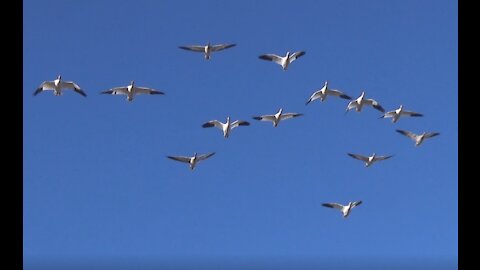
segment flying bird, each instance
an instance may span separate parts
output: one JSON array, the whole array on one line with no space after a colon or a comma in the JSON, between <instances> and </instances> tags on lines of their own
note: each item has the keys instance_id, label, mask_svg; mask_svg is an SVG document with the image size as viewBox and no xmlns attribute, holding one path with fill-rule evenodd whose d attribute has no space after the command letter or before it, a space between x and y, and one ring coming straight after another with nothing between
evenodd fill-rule
<instances>
[{"instance_id":1,"label":"flying bird","mask_svg":"<svg viewBox=\"0 0 480 270\"><path fill-rule=\"evenodd\" d=\"M217 120L212 120L207 122L202 125L203 128L216 127L222 130L223 132L223 137L228 138L231 131L233 129L239 126L249 126L250 124L249 122L241 120L238 120L231 122L230 117L227 117L226 123L223 123Z\"/></svg>"},{"instance_id":2,"label":"flying bird","mask_svg":"<svg viewBox=\"0 0 480 270\"><path fill-rule=\"evenodd\" d=\"M376 156L376 154L374 152L372 156L369 156L369 157L356 154L346 153L351 157L362 161L365 162L365 166L368 167L374 163L374 162L388 159L392 157L393 157L393 155L385 156Z\"/></svg>"},{"instance_id":3,"label":"flying bird","mask_svg":"<svg viewBox=\"0 0 480 270\"><path fill-rule=\"evenodd\" d=\"M216 153L214 152L210 153L201 155L197 155L196 151L193 156L189 157L183 156L166 156L170 159L182 162L188 163L190 167L191 170L193 170L198 162L206 159L214 155Z\"/></svg>"},{"instance_id":4,"label":"flying bird","mask_svg":"<svg viewBox=\"0 0 480 270\"><path fill-rule=\"evenodd\" d=\"M71 89L83 96L86 97L86 93L82 91L80 87L75 83L71 81L63 81L61 77L61 75L58 75L56 79L52 81L44 81L36 90L33 94L35 96L41 92L49 90L53 90L54 96L58 96L62 95L62 90L69 89Z\"/></svg>"},{"instance_id":5,"label":"flying bird","mask_svg":"<svg viewBox=\"0 0 480 270\"><path fill-rule=\"evenodd\" d=\"M350 102L349 103L346 110L348 112L350 109L355 108L357 112L361 112L362 109L364 105L369 105L378 110L382 112L385 112L384 108L375 100L371 99L368 99L364 98L366 92L362 91L361 95L356 99Z\"/></svg>"},{"instance_id":6,"label":"flying bird","mask_svg":"<svg viewBox=\"0 0 480 270\"><path fill-rule=\"evenodd\" d=\"M328 86L328 81L325 81L324 86L319 90L314 92L310 97L306 103L307 106L310 102L311 102L318 99L323 102L329 95L332 96L337 96L341 98L350 100L353 99L349 96L338 90L334 89L329 89Z\"/></svg>"},{"instance_id":7,"label":"flying bird","mask_svg":"<svg viewBox=\"0 0 480 270\"><path fill-rule=\"evenodd\" d=\"M307 52L303 51L299 51L293 53L287 52L285 56L284 57L273 54L264 54L259 56L260 59L274 62L282 66L282 68L284 71L288 69L289 64L305 54Z\"/></svg>"},{"instance_id":8,"label":"flying bird","mask_svg":"<svg viewBox=\"0 0 480 270\"><path fill-rule=\"evenodd\" d=\"M283 113L283 108L280 108L278 112L276 114L272 115L254 116L253 119L263 121L270 121L272 122L274 127L277 127L280 121L296 117L302 116L304 114L298 113Z\"/></svg>"},{"instance_id":9,"label":"flying bird","mask_svg":"<svg viewBox=\"0 0 480 270\"><path fill-rule=\"evenodd\" d=\"M347 218L353 208L361 204L363 202L361 201L357 201L353 202L349 202L348 205L344 205L337 203L323 203L322 206L333 208L340 210L342 213L344 218Z\"/></svg>"},{"instance_id":10,"label":"flying bird","mask_svg":"<svg viewBox=\"0 0 480 270\"><path fill-rule=\"evenodd\" d=\"M397 129L396 131L401 134L406 136L412 139L415 143L415 145L416 147L421 145L425 139L434 137L438 135L440 135L440 133L436 132L424 132L421 134L416 134L409 131L401 130Z\"/></svg>"},{"instance_id":11,"label":"flying bird","mask_svg":"<svg viewBox=\"0 0 480 270\"><path fill-rule=\"evenodd\" d=\"M424 115L422 114L411 111L407 111L403 109L403 105L400 105L400 106L398 109L387 112L382 116L379 118L387 118L391 117L392 119L392 123L396 123L399 119L401 116L420 117Z\"/></svg>"},{"instance_id":12,"label":"flying bird","mask_svg":"<svg viewBox=\"0 0 480 270\"><path fill-rule=\"evenodd\" d=\"M102 93L100 94L122 95L126 95L127 97L127 101L132 101L135 95L141 94L160 95L164 95L165 93L161 91L155 90L150 88L134 86L135 82L132 80L129 86L116 87L105 91L100 92Z\"/></svg>"},{"instance_id":13,"label":"flying bird","mask_svg":"<svg viewBox=\"0 0 480 270\"><path fill-rule=\"evenodd\" d=\"M236 44L223 44L211 45L210 42L206 45L195 45L183 46L179 46L179 48L186 50L197 52L201 52L204 53L204 59L209 60L212 52L216 52L219 51L236 46Z\"/></svg>"}]
</instances>

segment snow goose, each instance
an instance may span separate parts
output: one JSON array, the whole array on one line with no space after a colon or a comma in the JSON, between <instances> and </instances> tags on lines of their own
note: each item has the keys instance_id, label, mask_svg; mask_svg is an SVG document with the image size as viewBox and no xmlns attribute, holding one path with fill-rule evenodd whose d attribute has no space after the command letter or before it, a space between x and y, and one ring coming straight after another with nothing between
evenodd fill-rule
<instances>
[{"instance_id":1,"label":"snow goose","mask_svg":"<svg viewBox=\"0 0 480 270\"><path fill-rule=\"evenodd\" d=\"M278 112L276 114L272 115L254 116L253 119L263 121L269 121L273 122L273 126L276 127L277 127L280 121L283 120L301 116L304 114L298 113L283 113L283 108L280 108Z\"/></svg>"},{"instance_id":2,"label":"snow goose","mask_svg":"<svg viewBox=\"0 0 480 270\"><path fill-rule=\"evenodd\" d=\"M415 145L416 147L421 145L424 140L425 139L434 137L438 135L440 135L440 133L436 132L424 132L421 134L415 134L409 131L401 130L397 129L396 131L401 134L406 136L410 138L414 141L415 141Z\"/></svg>"},{"instance_id":3,"label":"snow goose","mask_svg":"<svg viewBox=\"0 0 480 270\"><path fill-rule=\"evenodd\" d=\"M311 102L318 99L323 102L329 95L332 96L337 96L341 98L350 100L353 99L349 96L338 90L334 89L329 89L328 86L328 81L325 81L324 86L319 90L313 93L309 99L306 103L307 106L310 102Z\"/></svg>"},{"instance_id":4,"label":"snow goose","mask_svg":"<svg viewBox=\"0 0 480 270\"><path fill-rule=\"evenodd\" d=\"M188 163L190 167L191 170L193 170L198 162L206 159L214 155L216 153L214 152L210 153L201 155L197 155L196 151L192 157L180 156L166 156L170 159L182 162Z\"/></svg>"},{"instance_id":5,"label":"snow goose","mask_svg":"<svg viewBox=\"0 0 480 270\"><path fill-rule=\"evenodd\" d=\"M385 112L384 108L376 101L372 99L368 99L364 98L366 92L362 91L361 95L356 99L350 102L349 103L346 110L348 112L350 109L355 108L357 112L360 112L362 109L364 105L369 105L378 110L382 112Z\"/></svg>"},{"instance_id":6,"label":"snow goose","mask_svg":"<svg viewBox=\"0 0 480 270\"><path fill-rule=\"evenodd\" d=\"M228 139L231 130L239 126L249 126L250 124L249 122L241 120L238 120L231 122L230 117L227 117L226 123L223 123L217 120L212 120L207 122L202 125L203 128L216 127L222 130L223 132L223 136Z\"/></svg>"},{"instance_id":7,"label":"snow goose","mask_svg":"<svg viewBox=\"0 0 480 270\"><path fill-rule=\"evenodd\" d=\"M400 106L398 109L387 112L382 116L379 118L387 118L391 117L392 119L392 123L396 123L399 119L401 116L420 117L424 115L422 114L411 111L407 111L403 109L403 105L400 105Z\"/></svg>"},{"instance_id":8,"label":"snow goose","mask_svg":"<svg viewBox=\"0 0 480 270\"><path fill-rule=\"evenodd\" d=\"M61 75L58 75L56 80L50 81L44 81L36 90L33 94L35 96L41 92L49 90L53 90L55 96L59 96L62 95L62 90L67 89L71 89L83 96L86 97L86 93L82 91L80 87L75 83L71 81L64 81L61 79Z\"/></svg>"},{"instance_id":9,"label":"snow goose","mask_svg":"<svg viewBox=\"0 0 480 270\"><path fill-rule=\"evenodd\" d=\"M183 46L179 46L179 48L186 50L197 52L201 52L204 53L204 59L209 60L212 52L216 52L219 51L236 46L236 44L223 44L211 45L210 42L206 45L195 45Z\"/></svg>"},{"instance_id":10,"label":"snow goose","mask_svg":"<svg viewBox=\"0 0 480 270\"><path fill-rule=\"evenodd\" d=\"M340 210L343 214L343 218L347 218L353 208L361 204L363 202L361 201L356 201L354 202L349 202L348 205L344 205L337 203L324 203L321 205L326 207L333 208Z\"/></svg>"},{"instance_id":11,"label":"snow goose","mask_svg":"<svg viewBox=\"0 0 480 270\"><path fill-rule=\"evenodd\" d=\"M164 95L164 92L163 92L149 88L143 87L139 87L134 85L135 81L131 81L130 85L121 87L117 87L104 91L101 92L101 94L121 95L127 95L127 99L128 101L132 101L135 95L140 94L148 94L153 95L155 94Z\"/></svg>"},{"instance_id":12,"label":"snow goose","mask_svg":"<svg viewBox=\"0 0 480 270\"><path fill-rule=\"evenodd\" d=\"M346 153L353 158L360 160L365 162L365 166L368 167L374 163L374 162L388 159L392 157L393 157L393 155L385 156L376 156L376 154L374 152L372 156L369 156L369 157L356 154Z\"/></svg>"},{"instance_id":13,"label":"snow goose","mask_svg":"<svg viewBox=\"0 0 480 270\"><path fill-rule=\"evenodd\" d=\"M293 53L287 52L285 56L283 57L273 54L264 54L259 56L259 58L264 60L271 61L272 61L282 66L282 68L284 71L288 69L289 64L296 60L298 58L302 56L307 52L303 51L299 51Z\"/></svg>"}]
</instances>

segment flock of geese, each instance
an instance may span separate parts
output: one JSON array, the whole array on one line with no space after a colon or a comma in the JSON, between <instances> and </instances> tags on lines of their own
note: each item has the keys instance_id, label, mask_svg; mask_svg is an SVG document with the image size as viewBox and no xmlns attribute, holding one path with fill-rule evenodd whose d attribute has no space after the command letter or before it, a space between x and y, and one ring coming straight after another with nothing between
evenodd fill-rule
<instances>
[{"instance_id":1,"label":"flock of geese","mask_svg":"<svg viewBox=\"0 0 480 270\"><path fill-rule=\"evenodd\" d=\"M421 117L423 114L411 111L405 110L401 104L398 109L386 112L382 106L376 100L365 97L365 91L362 91L359 97L354 99L339 90L329 88L328 81L325 81L324 86L319 90L314 92L306 102L306 105L318 99L323 102L330 96L350 100L346 108L346 112L354 108L357 112L361 112L364 106L370 106L384 114L379 118L392 118L392 123L396 123L401 117ZM88 95L74 82L70 81L64 81L59 74L56 79L52 81L45 81L37 88L33 94L35 96L44 91L53 91L54 95L58 96L62 95L62 91L70 89L85 97ZM164 92L150 88L136 86L133 80L126 86L116 87L100 92L100 94L121 95L127 95L127 101L131 102L135 96L140 94L157 95L164 95ZM287 52L285 56L281 56L274 54L264 54L259 56L259 59L273 62L281 66L282 70L286 71L291 63L297 59L305 55L306 51L298 51L293 53ZM203 128L215 127L221 130L224 138L228 138L232 130L240 126L250 126L249 122L242 120L231 121L230 117L227 117L225 123L217 120L212 120L207 122L202 125ZM179 48L190 51L203 53L206 60L210 59L213 52L216 52L236 46L236 44L219 44L213 45L209 43L205 45L199 45L179 46ZM272 122L273 127L277 127L279 123L283 120L299 117L304 114L291 112L285 113L281 107L277 113L252 117L256 120ZM191 156L166 156L170 159L182 162L189 164L189 167L192 171L196 166L198 162L208 159L216 153L198 154L196 152ZM426 139L434 137L441 133L435 132L425 132L418 134L409 131L396 129L397 132L411 139L415 142L415 146L420 146ZM380 156L374 153L370 156L366 156L358 154L347 153L350 157L364 162L366 167L370 166L375 162L391 158L394 155ZM344 205L337 203L323 203L322 206L336 209L342 212L344 218L348 217L352 209L362 203L362 201L354 201Z\"/></svg>"}]
</instances>

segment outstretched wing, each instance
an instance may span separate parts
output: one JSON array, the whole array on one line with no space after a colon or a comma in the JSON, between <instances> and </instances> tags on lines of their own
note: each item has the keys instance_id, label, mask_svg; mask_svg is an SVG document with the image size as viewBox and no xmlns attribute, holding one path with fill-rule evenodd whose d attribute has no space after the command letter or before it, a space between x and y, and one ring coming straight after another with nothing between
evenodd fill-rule
<instances>
[{"instance_id":1,"label":"outstretched wing","mask_svg":"<svg viewBox=\"0 0 480 270\"><path fill-rule=\"evenodd\" d=\"M324 203L321 205L326 207L333 208L340 210L342 210L344 206L340 204L336 203Z\"/></svg>"},{"instance_id":2,"label":"outstretched wing","mask_svg":"<svg viewBox=\"0 0 480 270\"><path fill-rule=\"evenodd\" d=\"M233 129L239 126L249 126L250 124L249 122L241 120L237 120L231 123L231 129Z\"/></svg>"},{"instance_id":3,"label":"outstretched wing","mask_svg":"<svg viewBox=\"0 0 480 270\"><path fill-rule=\"evenodd\" d=\"M281 114L280 119L283 120L292 118L301 116L304 114L298 113L284 113L286 114Z\"/></svg>"},{"instance_id":4,"label":"outstretched wing","mask_svg":"<svg viewBox=\"0 0 480 270\"><path fill-rule=\"evenodd\" d=\"M35 96L41 92L45 90L54 90L54 82L52 81L43 81L33 94Z\"/></svg>"},{"instance_id":5,"label":"outstretched wing","mask_svg":"<svg viewBox=\"0 0 480 270\"><path fill-rule=\"evenodd\" d=\"M390 158L394 156L392 155L388 155L390 156L376 156L373 158L377 161L378 160L385 160Z\"/></svg>"},{"instance_id":6,"label":"outstretched wing","mask_svg":"<svg viewBox=\"0 0 480 270\"><path fill-rule=\"evenodd\" d=\"M205 46L195 45L190 45L188 46L179 46L179 48L186 50L197 52L204 52L205 50Z\"/></svg>"},{"instance_id":7,"label":"outstretched wing","mask_svg":"<svg viewBox=\"0 0 480 270\"><path fill-rule=\"evenodd\" d=\"M356 201L352 203L352 208L357 206L361 204L363 202L361 201Z\"/></svg>"},{"instance_id":8,"label":"outstretched wing","mask_svg":"<svg viewBox=\"0 0 480 270\"><path fill-rule=\"evenodd\" d=\"M402 111L401 114L407 116L415 117L419 117L423 116L423 114L411 111Z\"/></svg>"},{"instance_id":9,"label":"outstretched wing","mask_svg":"<svg viewBox=\"0 0 480 270\"><path fill-rule=\"evenodd\" d=\"M134 90L136 94L148 94L153 95L155 94L164 95L164 92L149 88L143 87L134 87Z\"/></svg>"},{"instance_id":10,"label":"outstretched wing","mask_svg":"<svg viewBox=\"0 0 480 270\"><path fill-rule=\"evenodd\" d=\"M354 101L350 101L346 109L347 112L349 110L355 108L359 105L358 104L357 100L352 100Z\"/></svg>"},{"instance_id":11,"label":"outstretched wing","mask_svg":"<svg viewBox=\"0 0 480 270\"><path fill-rule=\"evenodd\" d=\"M117 87L115 88L114 88L104 91L101 92L101 94L109 94L116 95L127 94L127 87Z\"/></svg>"},{"instance_id":12,"label":"outstretched wing","mask_svg":"<svg viewBox=\"0 0 480 270\"><path fill-rule=\"evenodd\" d=\"M349 96L338 90L334 89L327 89L326 91L327 95L331 95L340 97L341 98L350 100L353 99Z\"/></svg>"},{"instance_id":13,"label":"outstretched wing","mask_svg":"<svg viewBox=\"0 0 480 270\"><path fill-rule=\"evenodd\" d=\"M197 156L198 161L204 160L214 155L215 153L216 152L211 152L213 153L210 153L202 155Z\"/></svg>"},{"instance_id":14,"label":"outstretched wing","mask_svg":"<svg viewBox=\"0 0 480 270\"><path fill-rule=\"evenodd\" d=\"M353 158L366 162L368 162L369 158L365 156L359 155L358 154L346 153Z\"/></svg>"},{"instance_id":15,"label":"outstretched wing","mask_svg":"<svg viewBox=\"0 0 480 270\"><path fill-rule=\"evenodd\" d=\"M427 133L425 134L425 138L430 138L441 134L437 132L430 132L432 133Z\"/></svg>"},{"instance_id":16,"label":"outstretched wing","mask_svg":"<svg viewBox=\"0 0 480 270\"><path fill-rule=\"evenodd\" d=\"M68 89L72 89L76 92L85 97L87 96L86 93L82 91L80 87L75 83L72 81L63 81L61 87L62 88Z\"/></svg>"},{"instance_id":17,"label":"outstretched wing","mask_svg":"<svg viewBox=\"0 0 480 270\"><path fill-rule=\"evenodd\" d=\"M417 135L411 132L403 130L397 129L396 131L401 134L406 136L414 140L416 140Z\"/></svg>"},{"instance_id":18,"label":"outstretched wing","mask_svg":"<svg viewBox=\"0 0 480 270\"><path fill-rule=\"evenodd\" d=\"M296 52L289 56L289 59L290 63L294 61L300 57L306 54L306 52L304 51L300 51Z\"/></svg>"},{"instance_id":19,"label":"outstretched wing","mask_svg":"<svg viewBox=\"0 0 480 270\"><path fill-rule=\"evenodd\" d=\"M384 109L376 100L372 99L364 99L365 104L371 105L374 108L384 113L385 113L385 110Z\"/></svg>"},{"instance_id":20,"label":"outstretched wing","mask_svg":"<svg viewBox=\"0 0 480 270\"><path fill-rule=\"evenodd\" d=\"M223 129L223 123L219 122L221 121L216 120L212 120L207 122L202 125L203 128L214 127L214 126L220 129Z\"/></svg>"},{"instance_id":21,"label":"outstretched wing","mask_svg":"<svg viewBox=\"0 0 480 270\"><path fill-rule=\"evenodd\" d=\"M271 122L275 121L275 116L273 115L265 115L261 116L256 116L252 117L253 119L263 121L273 121Z\"/></svg>"},{"instance_id":22,"label":"outstretched wing","mask_svg":"<svg viewBox=\"0 0 480 270\"><path fill-rule=\"evenodd\" d=\"M217 44L219 45L215 45L211 46L211 51L219 51L229 48L236 46L236 44Z\"/></svg>"},{"instance_id":23,"label":"outstretched wing","mask_svg":"<svg viewBox=\"0 0 480 270\"><path fill-rule=\"evenodd\" d=\"M315 100L320 98L322 95L322 90L317 90L319 91L315 91L310 97L305 104L306 105L307 105L311 102Z\"/></svg>"},{"instance_id":24,"label":"outstretched wing","mask_svg":"<svg viewBox=\"0 0 480 270\"><path fill-rule=\"evenodd\" d=\"M167 156L167 158L178 161L188 163L190 163L190 159L192 159L190 157L178 156Z\"/></svg>"},{"instance_id":25,"label":"outstretched wing","mask_svg":"<svg viewBox=\"0 0 480 270\"><path fill-rule=\"evenodd\" d=\"M265 55L260 55L259 58L264 60L271 61L272 61L278 64L281 64L282 60L282 57L279 56L274 54L263 54Z\"/></svg>"}]
</instances>

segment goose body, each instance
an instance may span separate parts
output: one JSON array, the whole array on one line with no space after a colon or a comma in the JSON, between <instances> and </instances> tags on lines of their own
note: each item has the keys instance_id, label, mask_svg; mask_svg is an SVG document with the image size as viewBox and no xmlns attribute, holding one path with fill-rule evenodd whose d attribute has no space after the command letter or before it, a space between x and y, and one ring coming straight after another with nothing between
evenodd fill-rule
<instances>
[{"instance_id":1,"label":"goose body","mask_svg":"<svg viewBox=\"0 0 480 270\"><path fill-rule=\"evenodd\" d=\"M236 44L220 44L212 45L209 43L206 45L197 45L179 46L179 48L195 52L200 52L204 54L204 59L209 60L211 56L211 53L219 51L236 46Z\"/></svg>"},{"instance_id":2,"label":"goose body","mask_svg":"<svg viewBox=\"0 0 480 270\"><path fill-rule=\"evenodd\" d=\"M201 155L199 155L195 152L193 156L166 156L170 159L186 163L188 163L191 170L193 170L198 162L206 159L214 155L216 153L214 152L210 153Z\"/></svg>"},{"instance_id":3,"label":"goose body","mask_svg":"<svg viewBox=\"0 0 480 270\"><path fill-rule=\"evenodd\" d=\"M383 108L376 100L372 99L366 99L365 97L365 93L366 92L362 91L361 95L356 99L350 102L349 103L346 110L347 112L351 109L355 108L357 112L361 112L362 109L364 105L368 105L382 112L386 112L385 111Z\"/></svg>"},{"instance_id":4,"label":"goose body","mask_svg":"<svg viewBox=\"0 0 480 270\"><path fill-rule=\"evenodd\" d=\"M416 134L412 132L408 131L402 130L397 129L396 131L399 133L408 137L414 141L416 147L420 146L424 141L425 139L434 137L440 134L441 133L435 132L424 132L420 134Z\"/></svg>"},{"instance_id":5,"label":"goose body","mask_svg":"<svg viewBox=\"0 0 480 270\"><path fill-rule=\"evenodd\" d=\"M324 86L319 90L314 92L307 101L306 104L307 105L311 102L316 100L319 99L322 103L327 97L328 96L337 96L341 98L351 100L352 98L339 90L333 89L329 89L328 86L328 81L325 81Z\"/></svg>"},{"instance_id":6,"label":"goose body","mask_svg":"<svg viewBox=\"0 0 480 270\"><path fill-rule=\"evenodd\" d=\"M338 203L323 203L322 206L333 208L340 210L342 213L344 218L347 218L353 208L361 204L363 202L361 201L357 201L353 202L349 202L347 205L343 205Z\"/></svg>"},{"instance_id":7,"label":"goose body","mask_svg":"<svg viewBox=\"0 0 480 270\"><path fill-rule=\"evenodd\" d=\"M127 86L117 87L104 91L101 92L101 94L122 95L126 95L127 97L127 101L132 101L136 95L140 94L159 95L164 95L165 93L161 91L155 90L150 88L142 87L135 86L135 82L131 81L130 85Z\"/></svg>"},{"instance_id":8,"label":"goose body","mask_svg":"<svg viewBox=\"0 0 480 270\"><path fill-rule=\"evenodd\" d=\"M87 96L85 92L75 83L71 81L63 81L61 77L61 75L58 75L56 79L52 81L44 81L36 90L33 94L35 96L41 92L45 91L52 90L55 96L59 96L62 95L62 91L66 89L71 89L83 96L85 97Z\"/></svg>"},{"instance_id":9,"label":"goose body","mask_svg":"<svg viewBox=\"0 0 480 270\"><path fill-rule=\"evenodd\" d=\"M293 53L287 52L285 56L281 56L274 54L264 54L259 56L260 59L274 62L275 63L280 65L284 71L287 70L289 65L294 61L305 54L307 52L303 51L298 51Z\"/></svg>"},{"instance_id":10,"label":"goose body","mask_svg":"<svg viewBox=\"0 0 480 270\"><path fill-rule=\"evenodd\" d=\"M276 114L272 115L266 115L258 116L254 116L253 119L261 121L270 121L272 122L274 127L277 127L281 120L284 120L296 117L302 116L304 114L298 113L283 113L283 108L280 108L278 112Z\"/></svg>"},{"instance_id":11,"label":"goose body","mask_svg":"<svg viewBox=\"0 0 480 270\"><path fill-rule=\"evenodd\" d=\"M239 126L249 126L250 124L249 122L241 120L238 120L231 122L230 117L227 117L227 119L225 123L223 123L217 120L212 120L207 122L202 125L203 128L216 127L222 130L224 138L228 138L231 131L233 129Z\"/></svg>"},{"instance_id":12,"label":"goose body","mask_svg":"<svg viewBox=\"0 0 480 270\"><path fill-rule=\"evenodd\" d=\"M387 118L391 117L392 119L392 123L396 123L400 118L401 116L420 117L424 115L422 114L411 111L407 111L403 109L403 105L400 105L400 107L398 109L387 112L380 118Z\"/></svg>"},{"instance_id":13,"label":"goose body","mask_svg":"<svg viewBox=\"0 0 480 270\"><path fill-rule=\"evenodd\" d=\"M365 162L365 167L368 167L374 163L374 162L388 159L392 157L393 157L393 155L385 156L377 156L374 152L372 156L365 156L356 154L348 153L347 154L351 157L362 161Z\"/></svg>"}]
</instances>

